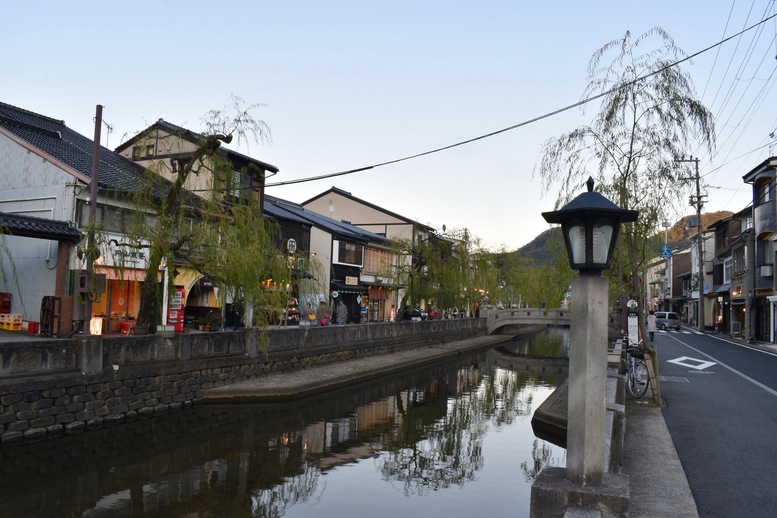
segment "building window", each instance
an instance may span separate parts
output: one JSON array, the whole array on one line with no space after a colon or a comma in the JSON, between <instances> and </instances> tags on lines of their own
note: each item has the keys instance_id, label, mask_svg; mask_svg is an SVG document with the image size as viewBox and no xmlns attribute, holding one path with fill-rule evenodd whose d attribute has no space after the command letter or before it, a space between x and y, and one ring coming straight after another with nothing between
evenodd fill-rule
<instances>
[{"instance_id":1,"label":"building window","mask_svg":"<svg viewBox=\"0 0 777 518\"><path fill-rule=\"evenodd\" d=\"M746 269L745 260L745 247L739 247L732 251L732 274L734 275L743 273Z\"/></svg>"},{"instance_id":2,"label":"building window","mask_svg":"<svg viewBox=\"0 0 777 518\"><path fill-rule=\"evenodd\" d=\"M766 181L757 187L756 200L756 205L760 205L768 202L774 200L774 182L770 181Z\"/></svg>"},{"instance_id":3,"label":"building window","mask_svg":"<svg viewBox=\"0 0 777 518\"><path fill-rule=\"evenodd\" d=\"M377 249L368 249L365 253L364 269L365 273L383 275L388 275L393 272L393 264L394 266L393 255L391 252Z\"/></svg>"},{"instance_id":4,"label":"building window","mask_svg":"<svg viewBox=\"0 0 777 518\"><path fill-rule=\"evenodd\" d=\"M338 254L337 261L338 263L362 266L363 262L363 247L352 243L348 243L340 241L338 244Z\"/></svg>"},{"instance_id":5,"label":"building window","mask_svg":"<svg viewBox=\"0 0 777 518\"><path fill-rule=\"evenodd\" d=\"M732 257L724 258L723 265L723 284L727 284L731 282L733 262Z\"/></svg>"},{"instance_id":6,"label":"building window","mask_svg":"<svg viewBox=\"0 0 777 518\"><path fill-rule=\"evenodd\" d=\"M774 250L773 241L769 240L758 240L757 247L759 251L759 265L772 265L774 261Z\"/></svg>"}]
</instances>

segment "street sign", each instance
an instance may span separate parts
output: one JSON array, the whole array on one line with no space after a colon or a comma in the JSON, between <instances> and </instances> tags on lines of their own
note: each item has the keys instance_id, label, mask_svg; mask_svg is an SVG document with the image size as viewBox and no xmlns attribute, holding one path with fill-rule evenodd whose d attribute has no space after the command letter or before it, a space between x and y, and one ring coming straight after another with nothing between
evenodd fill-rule
<instances>
[{"instance_id":1,"label":"street sign","mask_svg":"<svg viewBox=\"0 0 777 518\"><path fill-rule=\"evenodd\" d=\"M666 243L662 248L661 253L661 257L666 258L671 258L672 256L672 252Z\"/></svg>"}]
</instances>

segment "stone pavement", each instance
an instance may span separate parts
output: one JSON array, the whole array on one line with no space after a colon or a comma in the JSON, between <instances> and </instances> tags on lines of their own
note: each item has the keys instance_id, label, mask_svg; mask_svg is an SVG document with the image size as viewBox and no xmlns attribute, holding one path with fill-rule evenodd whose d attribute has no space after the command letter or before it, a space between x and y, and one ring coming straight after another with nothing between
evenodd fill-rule
<instances>
[{"instance_id":1,"label":"stone pavement","mask_svg":"<svg viewBox=\"0 0 777 518\"><path fill-rule=\"evenodd\" d=\"M680 517L685 518L698 517L696 505L683 469L661 410L652 403L652 397L649 391L641 400L626 399L626 434L625 438L623 472L629 476L630 507L630 518Z\"/></svg>"},{"instance_id":2,"label":"stone pavement","mask_svg":"<svg viewBox=\"0 0 777 518\"><path fill-rule=\"evenodd\" d=\"M321 393L416 367L456 357L462 354L493 347L512 340L512 336L502 335L487 335L464 340L390 354L368 357L333 363L285 372L269 374L245 381L204 390L204 403L222 403L264 401L286 401Z\"/></svg>"}]
</instances>

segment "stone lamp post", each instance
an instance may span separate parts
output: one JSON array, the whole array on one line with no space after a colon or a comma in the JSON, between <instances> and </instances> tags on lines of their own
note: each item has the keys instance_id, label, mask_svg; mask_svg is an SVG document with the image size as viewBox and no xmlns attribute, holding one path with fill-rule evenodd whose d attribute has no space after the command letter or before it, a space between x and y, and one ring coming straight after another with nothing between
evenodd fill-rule
<instances>
[{"instance_id":1,"label":"stone lamp post","mask_svg":"<svg viewBox=\"0 0 777 518\"><path fill-rule=\"evenodd\" d=\"M605 420L605 399L607 364L608 279L600 274L610 266L621 223L637 221L638 211L621 209L599 193L593 191L594 181L590 177L587 182L588 192L581 194L560 210L541 214L547 222L561 224L571 268L581 273L571 281L572 298L570 328L569 399L568 404L566 477L573 482L585 485L601 485L604 470Z\"/></svg>"},{"instance_id":2,"label":"stone lamp post","mask_svg":"<svg viewBox=\"0 0 777 518\"><path fill-rule=\"evenodd\" d=\"M567 421L567 452L566 469L546 466L532 487L531 517L535 518L564 515L564 510L570 508L598 508L619 516L628 516L628 477L623 475L610 473L605 468L608 299L608 279L600 274L610 266L621 223L637 221L638 211L621 209L600 194L593 191L594 182L590 177L587 182L588 192L581 194L560 210L541 214L547 222L561 224L571 268L581 272L571 280L570 345Z\"/></svg>"}]
</instances>

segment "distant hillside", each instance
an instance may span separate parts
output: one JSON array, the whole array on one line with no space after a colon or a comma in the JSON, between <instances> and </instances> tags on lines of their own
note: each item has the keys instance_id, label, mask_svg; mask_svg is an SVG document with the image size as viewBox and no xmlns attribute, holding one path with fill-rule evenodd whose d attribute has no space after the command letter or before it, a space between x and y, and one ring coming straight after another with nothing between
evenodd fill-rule
<instances>
[{"instance_id":1,"label":"distant hillside","mask_svg":"<svg viewBox=\"0 0 777 518\"><path fill-rule=\"evenodd\" d=\"M696 215L690 215L684 217L673 225L668 231L668 244L672 247L682 248L687 247L690 243L690 237L698 233L698 229L695 225ZM706 213L701 214L702 228L706 230L709 225L723 218L733 215L733 212L727 211L716 211L718 212Z\"/></svg>"},{"instance_id":2,"label":"distant hillside","mask_svg":"<svg viewBox=\"0 0 777 518\"><path fill-rule=\"evenodd\" d=\"M550 259L550 245L551 238L554 239L562 240L561 231L560 227L554 227L543 232L527 244L515 251L520 255L534 260L535 264L542 265L549 263Z\"/></svg>"},{"instance_id":3,"label":"distant hillside","mask_svg":"<svg viewBox=\"0 0 777 518\"><path fill-rule=\"evenodd\" d=\"M533 259L536 265L546 265L550 260L550 246L551 239L562 240L560 227L555 227L541 233L530 242L516 251L519 255ZM690 244L690 237L698 232L697 226L690 226L696 215L690 215L682 218L668 229L667 236L669 246L673 248L684 248ZM705 229L711 224L723 218L733 215L729 210L701 214L703 228ZM664 242L663 230L659 236L659 242Z\"/></svg>"}]
</instances>

